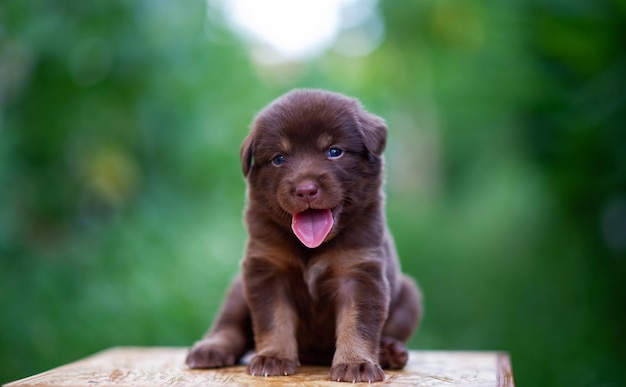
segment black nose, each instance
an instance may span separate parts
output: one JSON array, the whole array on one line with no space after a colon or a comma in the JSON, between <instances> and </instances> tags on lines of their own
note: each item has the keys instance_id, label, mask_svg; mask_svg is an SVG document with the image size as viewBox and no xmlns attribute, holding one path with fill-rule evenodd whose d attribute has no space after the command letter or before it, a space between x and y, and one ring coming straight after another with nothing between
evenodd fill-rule
<instances>
[{"instance_id":1,"label":"black nose","mask_svg":"<svg viewBox=\"0 0 626 387\"><path fill-rule=\"evenodd\" d=\"M310 181L306 181L297 185L295 189L295 195L301 200L305 201L309 203L313 201L318 197L319 193L319 187L314 182Z\"/></svg>"}]
</instances>

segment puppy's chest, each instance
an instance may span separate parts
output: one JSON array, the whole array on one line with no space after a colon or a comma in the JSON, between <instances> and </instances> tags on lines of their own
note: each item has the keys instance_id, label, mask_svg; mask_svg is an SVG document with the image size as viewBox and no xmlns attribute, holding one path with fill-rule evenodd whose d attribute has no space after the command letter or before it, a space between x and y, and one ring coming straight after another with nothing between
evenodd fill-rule
<instances>
[{"instance_id":1,"label":"puppy's chest","mask_svg":"<svg viewBox=\"0 0 626 387\"><path fill-rule=\"evenodd\" d=\"M313 264L302 265L295 270L291 272L289 280L291 284L290 291L292 293L287 295L292 298L301 310L306 309L312 310L317 309L318 304L329 304L331 295L330 288L332 285L332 274L328 264L322 262L318 262Z\"/></svg>"},{"instance_id":2,"label":"puppy's chest","mask_svg":"<svg viewBox=\"0 0 626 387\"><path fill-rule=\"evenodd\" d=\"M318 330L326 327L334 321L334 300L332 288L333 284L331 272L330 268L324 264L317 264L306 267L302 267L299 278L293 278L291 291L288 295L292 300L296 308L299 319L302 323L310 329Z\"/></svg>"},{"instance_id":3,"label":"puppy's chest","mask_svg":"<svg viewBox=\"0 0 626 387\"><path fill-rule=\"evenodd\" d=\"M317 262L305 268L303 273L304 283L309 297L314 301L318 301L325 296L327 292L325 288L329 285L328 282L330 275L328 265L324 262Z\"/></svg>"}]
</instances>

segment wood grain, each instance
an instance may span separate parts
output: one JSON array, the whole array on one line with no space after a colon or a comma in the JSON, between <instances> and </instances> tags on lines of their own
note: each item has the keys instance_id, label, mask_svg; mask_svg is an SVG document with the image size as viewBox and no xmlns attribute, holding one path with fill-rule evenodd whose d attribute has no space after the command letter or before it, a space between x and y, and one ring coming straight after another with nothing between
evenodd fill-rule
<instances>
[{"instance_id":1,"label":"wood grain","mask_svg":"<svg viewBox=\"0 0 626 387\"><path fill-rule=\"evenodd\" d=\"M184 385L245 386L253 384L259 386L341 386L342 384L329 381L329 367L311 366L299 366L295 375L283 377L253 377L246 374L244 365L213 370L189 370L184 363L186 348L158 347L121 347L110 349L70 364L20 380L7 384L6 387L27 386L145 386ZM502 352L440 351L411 351L408 364L403 371L386 371L386 378L384 382L375 384L434 386L453 385L476 386L514 386L513 375L508 354Z\"/></svg>"}]
</instances>

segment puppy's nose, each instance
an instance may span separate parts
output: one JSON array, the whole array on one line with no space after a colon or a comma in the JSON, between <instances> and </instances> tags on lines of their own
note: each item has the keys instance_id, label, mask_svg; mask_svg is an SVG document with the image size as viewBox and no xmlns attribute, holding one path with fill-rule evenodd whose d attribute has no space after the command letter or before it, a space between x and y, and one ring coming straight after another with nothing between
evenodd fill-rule
<instances>
[{"instance_id":1,"label":"puppy's nose","mask_svg":"<svg viewBox=\"0 0 626 387\"><path fill-rule=\"evenodd\" d=\"M315 200L318 196L319 192L319 188L316 184L311 181L305 181L305 182L298 184L295 189L295 193L298 199L305 201L309 203Z\"/></svg>"}]
</instances>

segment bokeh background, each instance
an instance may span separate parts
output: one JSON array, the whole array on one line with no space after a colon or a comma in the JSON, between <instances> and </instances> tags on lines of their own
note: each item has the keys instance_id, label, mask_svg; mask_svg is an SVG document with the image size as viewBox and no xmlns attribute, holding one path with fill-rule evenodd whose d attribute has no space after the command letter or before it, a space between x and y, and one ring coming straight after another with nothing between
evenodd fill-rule
<instances>
[{"instance_id":1,"label":"bokeh background","mask_svg":"<svg viewBox=\"0 0 626 387\"><path fill-rule=\"evenodd\" d=\"M406 271L419 280L425 294L426 316L409 346L418 350L509 350L518 386L626 386L626 54L626 2L622 0L524 0L495 2L451 0L389 1L345 0L333 26L318 22L327 39L308 52L282 52L237 22L231 2L127 0L86 1L1 0L0 5L0 383L46 370L112 346L187 346L202 335L213 318L229 280L237 270L246 236L241 217L246 194L237 151L255 113L272 99L295 87L327 88L360 98L368 110L386 118L390 131L387 159L388 218ZM290 36L315 15L299 20L286 5L273 13L280 37ZM253 9L252 20L267 16Z\"/></svg>"}]
</instances>

